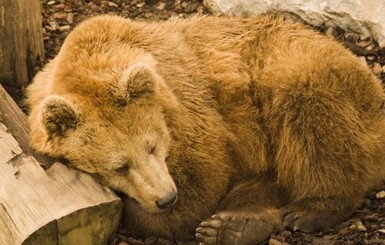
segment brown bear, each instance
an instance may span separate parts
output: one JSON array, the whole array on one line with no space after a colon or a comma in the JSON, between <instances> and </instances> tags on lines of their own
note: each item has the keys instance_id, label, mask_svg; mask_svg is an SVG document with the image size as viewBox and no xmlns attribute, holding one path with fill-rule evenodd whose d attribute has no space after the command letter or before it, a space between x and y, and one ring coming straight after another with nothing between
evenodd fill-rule
<instances>
[{"instance_id":1,"label":"brown bear","mask_svg":"<svg viewBox=\"0 0 385 245\"><path fill-rule=\"evenodd\" d=\"M219 17L197 17L186 20L174 20L158 23L137 22L113 16L102 16L93 18L81 24L70 33L57 56L35 78L27 93L27 101L30 107L31 144L38 151L56 157L66 158L72 166L96 176L108 186L124 194L125 210L124 222L131 235L141 237L153 236L184 241L197 237L202 244L231 244L240 245L255 244L264 240L273 232L285 227L306 232L328 229L349 216L360 204L366 192L385 179L385 117L383 109L384 93L379 81L362 62L339 44L302 25L271 16L243 18Z\"/></svg>"}]
</instances>

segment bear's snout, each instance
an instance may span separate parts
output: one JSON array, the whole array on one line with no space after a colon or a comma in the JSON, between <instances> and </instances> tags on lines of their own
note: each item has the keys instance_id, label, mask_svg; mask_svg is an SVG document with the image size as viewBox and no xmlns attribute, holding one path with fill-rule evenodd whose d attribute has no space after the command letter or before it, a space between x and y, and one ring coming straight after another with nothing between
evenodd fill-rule
<instances>
[{"instance_id":1,"label":"bear's snout","mask_svg":"<svg viewBox=\"0 0 385 245\"><path fill-rule=\"evenodd\" d=\"M167 209L172 207L176 202L178 197L178 193L175 191L174 191L167 193L165 196L155 201L156 204L159 209Z\"/></svg>"}]
</instances>

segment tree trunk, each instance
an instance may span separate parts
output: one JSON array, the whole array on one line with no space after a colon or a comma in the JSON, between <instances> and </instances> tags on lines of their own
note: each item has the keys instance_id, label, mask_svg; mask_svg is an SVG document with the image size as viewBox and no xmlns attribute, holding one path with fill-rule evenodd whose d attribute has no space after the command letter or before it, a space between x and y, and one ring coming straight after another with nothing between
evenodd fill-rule
<instances>
[{"instance_id":1,"label":"tree trunk","mask_svg":"<svg viewBox=\"0 0 385 245\"><path fill-rule=\"evenodd\" d=\"M0 0L0 79L2 80L15 81L18 86L25 87L33 77L35 68L43 60L44 56L43 40L40 4L40 0Z\"/></svg>"},{"instance_id":2,"label":"tree trunk","mask_svg":"<svg viewBox=\"0 0 385 245\"><path fill-rule=\"evenodd\" d=\"M120 223L122 208L122 202L114 193L107 188L100 185L89 175L68 168L60 163L55 163L47 170L43 169L31 154L32 152L28 147L26 135L29 131L25 116L0 85L0 245L19 244L60 244L64 245L81 244L107 244L109 238L118 227Z\"/></svg>"}]
</instances>

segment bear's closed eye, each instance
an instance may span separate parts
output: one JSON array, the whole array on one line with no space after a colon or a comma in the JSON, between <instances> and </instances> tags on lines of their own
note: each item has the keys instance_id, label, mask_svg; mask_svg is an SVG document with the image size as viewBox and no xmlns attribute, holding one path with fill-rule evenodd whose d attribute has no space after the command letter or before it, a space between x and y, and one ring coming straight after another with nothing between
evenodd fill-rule
<instances>
[{"instance_id":1,"label":"bear's closed eye","mask_svg":"<svg viewBox=\"0 0 385 245\"><path fill-rule=\"evenodd\" d=\"M154 154L155 150L156 150L156 146L152 146L151 148L150 146L149 152L150 154Z\"/></svg>"},{"instance_id":2,"label":"bear's closed eye","mask_svg":"<svg viewBox=\"0 0 385 245\"><path fill-rule=\"evenodd\" d=\"M149 144L147 143L146 149L147 153L152 154L154 154L156 150L156 145Z\"/></svg>"},{"instance_id":3,"label":"bear's closed eye","mask_svg":"<svg viewBox=\"0 0 385 245\"><path fill-rule=\"evenodd\" d=\"M114 171L118 173L123 174L128 172L129 168L129 167L127 163L122 166L118 168L114 169Z\"/></svg>"}]
</instances>

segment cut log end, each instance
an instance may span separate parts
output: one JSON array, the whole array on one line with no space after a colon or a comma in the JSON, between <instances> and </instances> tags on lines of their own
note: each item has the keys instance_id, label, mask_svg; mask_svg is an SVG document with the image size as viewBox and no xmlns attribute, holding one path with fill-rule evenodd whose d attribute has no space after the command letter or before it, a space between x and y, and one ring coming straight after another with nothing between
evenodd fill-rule
<instances>
[{"instance_id":1,"label":"cut log end","mask_svg":"<svg viewBox=\"0 0 385 245\"><path fill-rule=\"evenodd\" d=\"M28 132L28 124L19 122L26 122L25 116L0 86L0 114L3 118L0 122L0 245L19 244L63 244L67 245L78 244L106 244L111 235L117 230L121 220L123 205L119 197L109 189L102 186L89 175L69 168L60 163L53 164L49 169L45 170L39 165L43 163L36 161L27 145L28 137L20 132ZM17 138L12 135L18 134Z\"/></svg>"}]
</instances>

